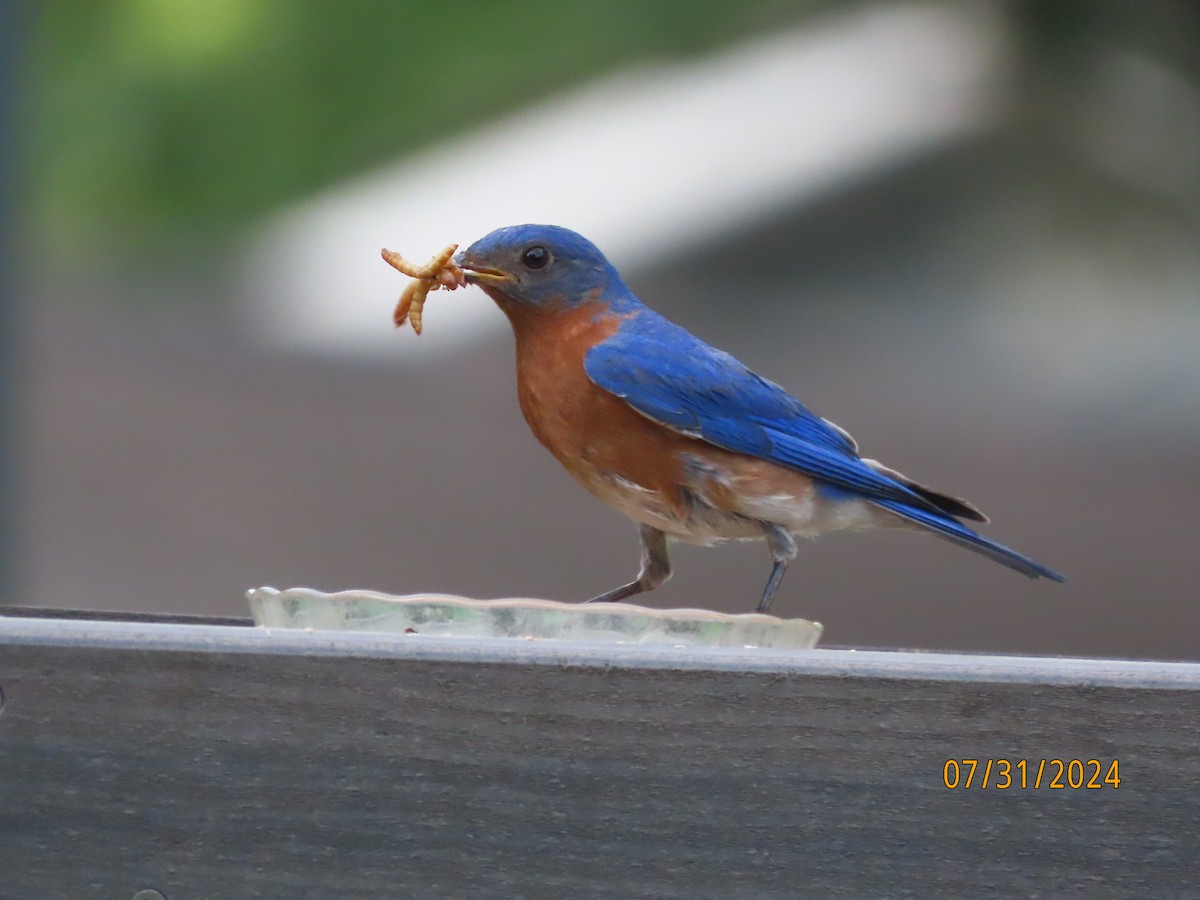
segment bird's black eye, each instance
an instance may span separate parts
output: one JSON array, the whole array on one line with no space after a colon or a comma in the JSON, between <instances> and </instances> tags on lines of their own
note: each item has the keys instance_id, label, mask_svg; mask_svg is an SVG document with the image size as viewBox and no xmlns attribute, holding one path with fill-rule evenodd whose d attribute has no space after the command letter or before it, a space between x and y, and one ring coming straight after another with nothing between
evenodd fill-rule
<instances>
[{"instance_id":1,"label":"bird's black eye","mask_svg":"<svg viewBox=\"0 0 1200 900\"><path fill-rule=\"evenodd\" d=\"M521 261L525 267L534 270L539 270L545 267L550 261L550 254L545 247L538 245L533 245L524 250L521 256Z\"/></svg>"}]
</instances>

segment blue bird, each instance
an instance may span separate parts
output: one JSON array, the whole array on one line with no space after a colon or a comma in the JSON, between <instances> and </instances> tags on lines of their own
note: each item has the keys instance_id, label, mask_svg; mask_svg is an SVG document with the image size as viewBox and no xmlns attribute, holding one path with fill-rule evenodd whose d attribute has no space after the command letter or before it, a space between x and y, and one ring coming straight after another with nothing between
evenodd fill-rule
<instances>
[{"instance_id":1,"label":"blue bird","mask_svg":"<svg viewBox=\"0 0 1200 900\"><path fill-rule=\"evenodd\" d=\"M876 526L902 526L928 532L974 551L1030 577L1064 581L1062 575L968 528L961 520L986 522L986 517L966 501L938 492L859 454L856 442L846 431L808 410L788 392L649 309L631 292L599 249L580 235L563 227L531 224L499 228L455 257L468 283L480 286L509 318L515 334L519 405L534 435L587 490L639 524L643 558L638 578L588 601L620 601L661 585L671 577L668 538L704 545L727 539L765 539L774 564L756 609L766 614L787 568L798 552L795 537Z\"/></svg>"}]
</instances>

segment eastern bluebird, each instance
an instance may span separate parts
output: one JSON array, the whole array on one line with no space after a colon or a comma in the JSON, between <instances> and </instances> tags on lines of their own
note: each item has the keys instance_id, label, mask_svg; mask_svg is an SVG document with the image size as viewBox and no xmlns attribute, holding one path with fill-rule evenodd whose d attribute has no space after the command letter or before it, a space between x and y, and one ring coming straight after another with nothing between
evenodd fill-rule
<instances>
[{"instance_id":1,"label":"eastern bluebird","mask_svg":"<svg viewBox=\"0 0 1200 900\"><path fill-rule=\"evenodd\" d=\"M643 305L598 248L575 232L554 225L519 225L494 230L454 258L470 283L480 286L509 318L515 335L519 403L533 434L587 490L639 524L643 558L637 579L588 601L620 601L663 584L671 575L668 538L706 545L725 539L765 539L774 563L756 611L767 612L787 567L797 554L795 537L874 526L904 526L923 530L975 551L1028 576L1063 581L1063 576L963 525L959 520L988 521L973 505L924 486L860 454L850 434L808 410L781 387L756 375L731 355L715 349Z\"/></svg>"}]
</instances>

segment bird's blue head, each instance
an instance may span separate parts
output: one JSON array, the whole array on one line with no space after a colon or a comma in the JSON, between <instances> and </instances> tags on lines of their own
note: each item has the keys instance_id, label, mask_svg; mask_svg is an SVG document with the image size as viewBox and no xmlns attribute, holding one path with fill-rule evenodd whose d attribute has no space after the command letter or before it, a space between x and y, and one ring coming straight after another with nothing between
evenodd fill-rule
<instances>
[{"instance_id":1,"label":"bird's blue head","mask_svg":"<svg viewBox=\"0 0 1200 900\"><path fill-rule=\"evenodd\" d=\"M474 243L455 257L455 263L465 270L467 281L482 287L497 300L544 308L572 307L599 300L613 302L632 297L615 269L596 246L574 231L554 225L525 224L497 229Z\"/></svg>"}]
</instances>

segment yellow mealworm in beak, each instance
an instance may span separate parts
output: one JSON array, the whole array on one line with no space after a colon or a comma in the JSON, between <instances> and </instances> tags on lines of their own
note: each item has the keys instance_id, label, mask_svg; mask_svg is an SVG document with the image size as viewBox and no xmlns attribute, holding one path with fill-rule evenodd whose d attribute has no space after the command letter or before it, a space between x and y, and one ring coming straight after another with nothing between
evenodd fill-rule
<instances>
[{"instance_id":1,"label":"yellow mealworm in beak","mask_svg":"<svg viewBox=\"0 0 1200 900\"><path fill-rule=\"evenodd\" d=\"M382 258L394 268L415 280L406 287L398 302L393 315L397 328L409 322L417 335L421 334L423 307L429 292L440 289L453 290L466 285L465 277L462 269L452 263L458 244L451 244L424 265L416 265L395 252L385 249L381 251Z\"/></svg>"}]
</instances>

